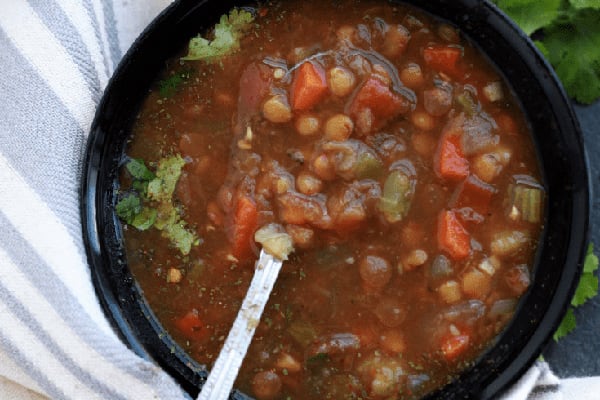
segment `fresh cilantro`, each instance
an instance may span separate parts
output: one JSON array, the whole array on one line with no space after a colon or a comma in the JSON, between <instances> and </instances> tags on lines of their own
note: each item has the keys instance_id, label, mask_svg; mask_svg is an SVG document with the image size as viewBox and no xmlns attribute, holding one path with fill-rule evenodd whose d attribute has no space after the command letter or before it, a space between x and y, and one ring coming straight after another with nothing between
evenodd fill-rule
<instances>
[{"instance_id":1,"label":"fresh cilantro","mask_svg":"<svg viewBox=\"0 0 600 400\"><path fill-rule=\"evenodd\" d=\"M578 285L571 303L572 306L577 307L581 305L598 294L598 279L595 273L598 268L598 257L593 252L593 244L590 242L584 263L583 271Z\"/></svg>"},{"instance_id":2,"label":"fresh cilantro","mask_svg":"<svg viewBox=\"0 0 600 400\"><path fill-rule=\"evenodd\" d=\"M140 213L137 214L129 223L137 229L142 231L148 229L153 226L153 225L156 220L157 214L157 210L147 207L143 207Z\"/></svg>"},{"instance_id":3,"label":"fresh cilantro","mask_svg":"<svg viewBox=\"0 0 600 400\"><path fill-rule=\"evenodd\" d=\"M164 158L159 161L155 178L148 183L148 197L152 200L160 202L170 202L181 173L185 162L180 155L176 155L176 156Z\"/></svg>"},{"instance_id":4,"label":"fresh cilantro","mask_svg":"<svg viewBox=\"0 0 600 400\"><path fill-rule=\"evenodd\" d=\"M537 30L548 25L557 17L562 0L498 0L494 2L514 20L528 36Z\"/></svg>"},{"instance_id":5,"label":"fresh cilantro","mask_svg":"<svg viewBox=\"0 0 600 400\"><path fill-rule=\"evenodd\" d=\"M203 60L209 62L217 61L219 57L227 55L236 52L240 47L240 39L247 29L251 27L254 17L250 12L243 10L233 9L229 14L221 16L220 22L215 25L214 30L214 37L212 41L199 36L190 40L188 54L181 59L186 60Z\"/></svg>"},{"instance_id":6,"label":"fresh cilantro","mask_svg":"<svg viewBox=\"0 0 600 400\"><path fill-rule=\"evenodd\" d=\"M135 217L137 215L141 212L142 208L141 201L137 195L133 194L126 194L117 204L115 208L117 215L128 223L131 223Z\"/></svg>"},{"instance_id":7,"label":"fresh cilantro","mask_svg":"<svg viewBox=\"0 0 600 400\"><path fill-rule=\"evenodd\" d=\"M494 2L518 24L524 32L538 39L536 45L553 66L569 96L582 103L587 104L591 103L600 97L600 29L600 2L596 0L494 0Z\"/></svg>"},{"instance_id":8,"label":"fresh cilantro","mask_svg":"<svg viewBox=\"0 0 600 400\"><path fill-rule=\"evenodd\" d=\"M597 0L569 0L569 2L575 9L588 8L596 9L600 9L600 2Z\"/></svg>"},{"instance_id":9,"label":"fresh cilantro","mask_svg":"<svg viewBox=\"0 0 600 400\"><path fill-rule=\"evenodd\" d=\"M155 178L154 173L148 169L143 160L139 159L130 159L126 165L127 171L131 174L134 179L141 181L149 181Z\"/></svg>"},{"instance_id":10,"label":"fresh cilantro","mask_svg":"<svg viewBox=\"0 0 600 400\"><path fill-rule=\"evenodd\" d=\"M556 342L575 329L576 325L576 320L574 312L574 308L583 304L598 294L598 279L596 275L599 263L598 257L593 253L594 247L590 242L586 255L582 274L569 308L561 323L555 333L553 337Z\"/></svg>"},{"instance_id":11,"label":"fresh cilantro","mask_svg":"<svg viewBox=\"0 0 600 400\"><path fill-rule=\"evenodd\" d=\"M582 9L581 10L565 13L563 17L545 29L542 42L548 51L548 59L555 69L569 95L582 103L591 103L600 96L600 28L600 10Z\"/></svg>"},{"instance_id":12,"label":"fresh cilantro","mask_svg":"<svg viewBox=\"0 0 600 400\"><path fill-rule=\"evenodd\" d=\"M192 246L199 244L199 240L193 231L187 229L186 223L181 216L181 209L173 203L173 195L185 162L181 156L178 155L161 159L158 163L156 173L149 170L142 159L130 159L125 167L134 179L131 187L136 193L130 193L123 197L117 204L115 210L118 216L128 224L139 230L146 230L153 227L161 231L163 237L167 238L184 256L190 252Z\"/></svg>"},{"instance_id":13,"label":"fresh cilantro","mask_svg":"<svg viewBox=\"0 0 600 400\"><path fill-rule=\"evenodd\" d=\"M573 309L569 308L566 313L561 323L555 332L553 336L554 341L558 341L566 336L575 329L576 325L576 321Z\"/></svg>"}]
</instances>

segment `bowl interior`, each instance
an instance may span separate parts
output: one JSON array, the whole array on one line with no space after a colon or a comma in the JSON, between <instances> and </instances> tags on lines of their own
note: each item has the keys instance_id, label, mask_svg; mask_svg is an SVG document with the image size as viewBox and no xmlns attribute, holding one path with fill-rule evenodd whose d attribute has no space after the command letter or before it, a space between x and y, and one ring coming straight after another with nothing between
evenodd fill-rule
<instances>
[{"instance_id":1,"label":"bowl interior","mask_svg":"<svg viewBox=\"0 0 600 400\"><path fill-rule=\"evenodd\" d=\"M405 1L455 25L491 59L511 85L522 106L531 126L547 193L545 208L546 217L531 287L521 301L512 321L491 349L481 356L477 363L441 390L431 394L430 398L491 397L518 377L535 359L559 322L579 276L587 242L589 203L587 164L578 123L564 93L551 69L524 34L491 4L482 0L410 0ZM117 69L98 108L90 135L82 194L82 213L84 236L96 290L106 313L125 342L137 353L158 363L178 381L190 395L195 396L206 376L205 368L192 360L165 332L154 316L127 267L120 223L114 212L118 175L133 121L153 81L164 67L166 60L174 56L191 37L211 26L232 7L243 2L182 0L174 3L156 18L130 49ZM240 399L246 397L239 392L234 395Z\"/></svg>"}]
</instances>

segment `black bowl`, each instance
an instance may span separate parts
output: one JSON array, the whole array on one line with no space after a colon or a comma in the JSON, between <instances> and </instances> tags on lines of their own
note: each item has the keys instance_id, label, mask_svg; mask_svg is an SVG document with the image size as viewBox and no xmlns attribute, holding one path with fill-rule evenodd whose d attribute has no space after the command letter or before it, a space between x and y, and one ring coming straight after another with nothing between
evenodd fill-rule
<instances>
[{"instance_id":1,"label":"black bowl","mask_svg":"<svg viewBox=\"0 0 600 400\"><path fill-rule=\"evenodd\" d=\"M533 132L547 192L545 224L533 274L532 285L521 301L513 320L491 348L480 357L474 366L465 371L451 383L428 396L432 398L490 398L513 382L533 363L562 318L580 274L587 243L589 203L587 163L579 126L565 94L551 68L524 34L494 6L483 0L407 0L412 4L455 25L492 60L510 83L526 114ZM138 354L157 363L177 380L191 396L195 396L206 376L205 368L192 360L165 332L154 316L127 266L120 223L114 211L119 171L134 118L152 83L164 67L166 60L174 56L191 37L215 24L220 16L239 3L233 1L181 0L175 2L153 21L126 54L109 83L92 125L82 192L83 232L97 294L106 313L123 340ZM243 398L244 394L236 393L234 397Z\"/></svg>"}]
</instances>

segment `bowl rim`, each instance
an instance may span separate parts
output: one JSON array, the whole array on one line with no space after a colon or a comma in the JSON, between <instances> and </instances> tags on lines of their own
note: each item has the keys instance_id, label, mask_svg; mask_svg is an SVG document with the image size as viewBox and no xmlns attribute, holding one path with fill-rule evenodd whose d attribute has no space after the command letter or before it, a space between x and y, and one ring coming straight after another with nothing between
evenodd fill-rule
<instances>
[{"instance_id":1,"label":"bowl rim","mask_svg":"<svg viewBox=\"0 0 600 400\"><path fill-rule=\"evenodd\" d=\"M156 351L157 337L150 337L136 326L137 320L122 309L124 292L115 287L109 268L126 269L124 253L108 254L116 243L107 241L119 241L119 223L114 214L105 216L105 205L111 201L109 191L116 191L115 182L103 182L105 159L110 156L106 145L110 135L115 135L104 128L117 101L113 94L132 67L132 60L145 42L152 39L156 28L168 23L178 24L198 9L213 1L177 0L164 9L146 28L129 49L115 70L96 111L87 144L81 189L81 217L84 243L94 285L99 300L109 320L122 341L143 358L157 363L180 383L186 392L195 397L207 374L205 368L189 358L185 351L167 335L161 337L160 342L166 348ZM583 136L576 117L566 94L552 68L529 39L512 20L488 0L437 0L436 4L443 3L451 7L454 1L478 13L491 13L496 30L503 32L503 39L519 44L515 51L537 79L543 80L544 93L550 91L554 96L549 100L553 105L552 111L560 113L562 126L561 131L568 128L572 131L571 137L575 142L571 144L580 156L579 172L583 174L578 182L582 187L572 188L573 202L568 249L562 274L556 290L535 330L520 353L504 367L488 385L463 392L481 398L491 398L516 380L532 365L559 324L577 285L587 248L589 233L589 212L591 197L589 166L583 143ZM140 312L155 334L164 331L144 299L141 288L134 282L123 282L132 292L124 295L133 295ZM402 0L398 2L413 5L444 19L427 9L427 4L418 0ZM109 238L104 236L105 224L115 224L117 237ZM443 392L448 385L430 394L425 398L446 398ZM521 299L520 305L526 304L529 293ZM248 398L243 393L237 392L235 398ZM459 385L463 374L451 384ZM542 70L537 72L533 66ZM121 131L121 135L130 133Z\"/></svg>"}]
</instances>

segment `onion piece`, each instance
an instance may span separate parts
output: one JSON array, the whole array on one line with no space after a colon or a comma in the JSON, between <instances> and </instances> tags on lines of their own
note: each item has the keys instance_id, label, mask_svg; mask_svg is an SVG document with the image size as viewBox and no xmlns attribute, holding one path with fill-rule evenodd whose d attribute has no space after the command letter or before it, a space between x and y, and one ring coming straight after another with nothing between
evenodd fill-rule
<instances>
[{"instance_id":1,"label":"onion piece","mask_svg":"<svg viewBox=\"0 0 600 400\"><path fill-rule=\"evenodd\" d=\"M289 234L287 234L282 226L278 224L269 224L257 230L254 237L256 242L260 243L265 251L275 257L281 260L287 260L290 253L294 251L292 239Z\"/></svg>"}]
</instances>

